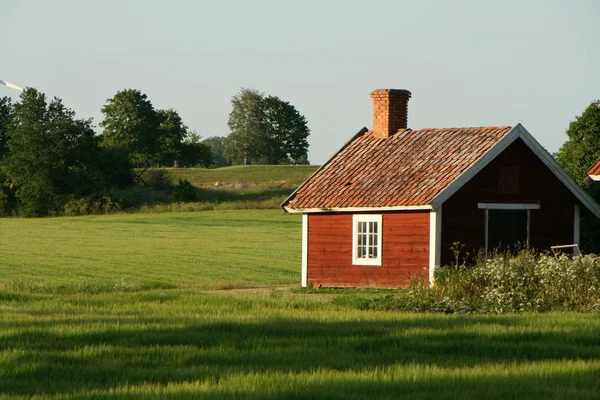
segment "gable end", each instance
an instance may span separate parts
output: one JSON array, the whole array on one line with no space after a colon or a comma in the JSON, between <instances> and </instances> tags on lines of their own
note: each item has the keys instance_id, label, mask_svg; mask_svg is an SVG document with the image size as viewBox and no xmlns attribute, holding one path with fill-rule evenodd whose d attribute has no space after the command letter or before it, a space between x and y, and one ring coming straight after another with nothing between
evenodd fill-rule
<instances>
[{"instance_id":1,"label":"gable end","mask_svg":"<svg viewBox=\"0 0 600 400\"><path fill-rule=\"evenodd\" d=\"M434 209L439 207L493 160L507 148L518 139L521 139L527 146L540 160L583 205L598 218L600 218L600 206L574 182L572 178L562 169L554 159L533 137L520 123L511 129L509 133L452 183L432 200L431 204Z\"/></svg>"}]
</instances>

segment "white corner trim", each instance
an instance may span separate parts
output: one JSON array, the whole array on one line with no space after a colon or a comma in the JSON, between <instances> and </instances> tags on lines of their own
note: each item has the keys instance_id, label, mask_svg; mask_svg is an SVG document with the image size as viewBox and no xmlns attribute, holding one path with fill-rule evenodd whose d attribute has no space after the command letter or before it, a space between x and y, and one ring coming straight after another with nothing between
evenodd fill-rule
<instances>
[{"instance_id":1,"label":"white corner trim","mask_svg":"<svg viewBox=\"0 0 600 400\"><path fill-rule=\"evenodd\" d=\"M574 222L573 239L573 243L577 245L581 244L580 243L580 208L579 204L575 204L574 207Z\"/></svg>"},{"instance_id":2,"label":"white corner trim","mask_svg":"<svg viewBox=\"0 0 600 400\"><path fill-rule=\"evenodd\" d=\"M482 209L505 210L535 210L540 209L540 203L478 203L478 209Z\"/></svg>"},{"instance_id":3,"label":"white corner trim","mask_svg":"<svg viewBox=\"0 0 600 400\"><path fill-rule=\"evenodd\" d=\"M301 283L302 287L307 287L308 283L307 276L308 264L308 215L304 214L302 217L302 261Z\"/></svg>"},{"instance_id":4,"label":"white corner trim","mask_svg":"<svg viewBox=\"0 0 600 400\"><path fill-rule=\"evenodd\" d=\"M439 267L441 263L441 253L442 209L441 205L439 208L430 212L430 231L429 254L429 280L430 286L433 286L435 282L435 269Z\"/></svg>"},{"instance_id":5,"label":"white corner trim","mask_svg":"<svg viewBox=\"0 0 600 400\"><path fill-rule=\"evenodd\" d=\"M591 174L587 176L589 177L589 178L594 181L600 181L600 175L593 175Z\"/></svg>"},{"instance_id":6,"label":"white corner trim","mask_svg":"<svg viewBox=\"0 0 600 400\"><path fill-rule=\"evenodd\" d=\"M349 212L353 213L370 212L399 211L431 210L434 208L430 205L417 205L413 206L399 206L377 207L343 207L321 208L291 208L284 206L285 211L289 213L316 213L339 212Z\"/></svg>"}]
</instances>

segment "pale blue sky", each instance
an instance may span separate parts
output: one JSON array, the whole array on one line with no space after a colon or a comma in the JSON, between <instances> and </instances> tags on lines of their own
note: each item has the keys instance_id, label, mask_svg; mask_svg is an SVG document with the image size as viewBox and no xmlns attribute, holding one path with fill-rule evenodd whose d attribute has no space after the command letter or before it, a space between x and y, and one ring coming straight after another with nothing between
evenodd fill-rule
<instances>
[{"instance_id":1,"label":"pale blue sky","mask_svg":"<svg viewBox=\"0 0 600 400\"><path fill-rule=\"evenodd\" d=\"M120 89L134 88L146 93L156 108L172 108L178 111L186 124L204 137L226 134L231 97L243 87L256 89L290 102L306 117L311 129L309 159L316 165L324 162L359 129L372 126L371 90L382 88L404 88L413 93L409 106L409 128L523 124L549 151L555 152L566 139L564 132L570 121L592 101L600 98L600 2L594 0L534 1L312 1L255 0L251 1L62 1L24 1L0 0L0 35L1 39L0 78L22 86L33 86L51 96L58 96L81 117L92 118L96 127L101 120L100 107ZM16 99L18 92L0 86L0 96L9 95Z\"/></svg>"}]
</instances>

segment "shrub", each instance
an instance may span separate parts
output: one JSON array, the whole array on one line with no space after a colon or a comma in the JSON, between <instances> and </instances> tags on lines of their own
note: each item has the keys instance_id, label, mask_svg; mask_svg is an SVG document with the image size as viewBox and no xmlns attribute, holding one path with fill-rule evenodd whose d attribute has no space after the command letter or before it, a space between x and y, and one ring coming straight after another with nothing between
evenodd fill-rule
<instances>
[{"instance_id":1,"label":"shrub","mask_svg":"<svg viewBox=\"0 0 600 400\"><path fill-rule=\"evenodd\" d=\"M120 209L119 203L112 196L105 194L100 195L94 195L76 198L67 201L64 207L64 214L68 216L73 216L97 214L105 214Z\"/></svg>"},{"instance_id":2,"label":"shrub","mask_svg":"<svg viewBox=\"0 0 600 400\"><path fill-rule=\"evenodd\" d=\"M187 179L183 179L179 178L178 183L173 189L173 197L176 202L193 202L197 200L197 196L196 189Z\"/></svg>"},{"instance_id":3,"label":"shrub","mask_svg":"<svg viewBox=\"0 0 600 400\"><path fill-rule=\"evenodd\" d=\"M600 309L600 256L590 255L572 257L562 254L556 257L531 251L522 251L516 255L496 254L486 260L480 260L473 267L463 265L446 267L436 270L436 284L432 289L420 278L413 281L408 289L403 289L382 297L353 299L341 297L334 302L339 305L362 309L443 312L449 313L454 312L514 313L532 311L559 311L566 310L587 311Z\"/></svg>"},{"instance_id":4,"label":"shrub","mask_svg":"<svg viewBox=\"0 0 600 400\"><path fill-rule=\"evenodd\" d=\"M158 190L171 190L173 187L173 179L167 170L158 168L153 168L145 171L141 176L142 180L148 185Z\"/></svg>"}]
</instances>

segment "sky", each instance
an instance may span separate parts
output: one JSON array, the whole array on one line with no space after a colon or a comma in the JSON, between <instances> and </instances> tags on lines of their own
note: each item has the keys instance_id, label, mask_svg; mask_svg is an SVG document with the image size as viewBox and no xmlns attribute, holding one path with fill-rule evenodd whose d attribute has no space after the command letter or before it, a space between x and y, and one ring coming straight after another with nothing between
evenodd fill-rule
<instances>
[{"instance_id":1,"label":"sky","mask_svg":"<svg viewBox=\"0 0 600 400\"><path fill-rule=\"evenodd\" d=\"M35 87L50 97L58 97L81 118L92 118L97 131L102 118L101 107L121 89L138 89L146 94L156 109L176 109L188 127L204 137L227 135L231 98L243 88L255 89L291 103L309 121L309 158L312 164L323 164L361 128L372 127L371 91L382 88L408 89L413 93L408 108L409 129L523 124L546 149L555 153L565 140L567 125L593 101L600 99L600 2L593 0L414 1L350 0L154 1L150 0L54 1L0 0L0 78L24 87ZM18 92L0 86L0 95L18 100Z\"/></svg>"}]
</instances>

